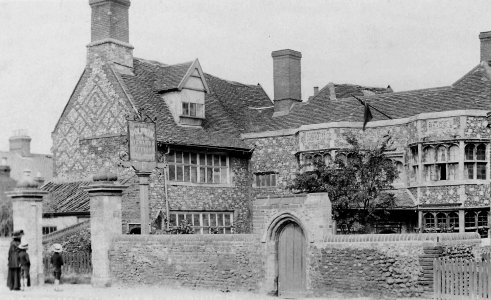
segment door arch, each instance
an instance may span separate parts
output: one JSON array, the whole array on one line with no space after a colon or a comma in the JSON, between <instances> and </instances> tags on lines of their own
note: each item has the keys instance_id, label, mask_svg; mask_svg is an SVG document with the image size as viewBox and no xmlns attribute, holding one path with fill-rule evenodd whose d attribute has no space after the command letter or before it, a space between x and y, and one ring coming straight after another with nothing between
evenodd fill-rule
<instances>
[{"instance_id":1,"label":"door arch","mask_svg":"<svg viewBox=\"0 0 491 300\"><path fill-rule=\"evenodd\" d=\"M305 260L306 246L305 236L301 227L297 223L290 221L284 224L278 231L276 244L278 284L278 295L282 296L298 294L302 294L305 289L306 277L306 258Z\"/></svg>"}]
</instances>

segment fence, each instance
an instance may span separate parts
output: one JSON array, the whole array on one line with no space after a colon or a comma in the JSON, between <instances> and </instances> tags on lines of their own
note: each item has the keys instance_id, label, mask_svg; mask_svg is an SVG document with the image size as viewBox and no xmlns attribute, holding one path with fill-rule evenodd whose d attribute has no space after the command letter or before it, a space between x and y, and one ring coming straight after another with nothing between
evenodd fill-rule
<instances>
[{"instance_id":1,"label":"fence","mask_svg":"<svg viewBox=\"0 0 491 300\"><path fill-rule=\"evenodd\" d=\"M491 263L489 259L478 262L460 259L451 259L439 258L434 260L434 299L438 300L455 299L491 299Z\"/></svg>"},{"instance_id":2,"label":"fence","mask_svg":"<svg viewBox=\"0 0 491 300\"><path fill-rule=\"evenodd\" d=\"M85 252L78 252L76 253L62 253L63 260L64 264L62 267L62 274L69 274L73 273L78 274L92 274L91 253ZM51 257L46 255L43 259L44 267L44 273L46 277L53 273L53 267L51 263Z\"/></svg>"}]
</instances>

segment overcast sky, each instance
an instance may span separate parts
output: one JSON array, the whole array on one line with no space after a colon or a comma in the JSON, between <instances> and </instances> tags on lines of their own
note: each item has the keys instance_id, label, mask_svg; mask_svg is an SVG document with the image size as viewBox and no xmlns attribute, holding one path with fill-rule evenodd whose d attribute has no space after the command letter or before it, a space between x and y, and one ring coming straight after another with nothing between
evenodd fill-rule
<instances>
[{"instance_id":1,"label":"overcast sky","mask_svg":"<svg viewBox=\"0 0 491 300\"><path fill-rule=\"evenodd\" d=\"M134 56L169 63L176 63L199 59L204 71L222 78L250 84L260 83L273 98L272 65L271 51L288 48L302 52L302 98L312 95L314 86L322 87L329 82L357 84L384 87L390 84L395 91L450 85L479 63L479 32L491 30L491 0L476 1L422 0L418 1L360 0L353 1L303 0L240 0L235 1L203 0L133 0L130 9L130 43L135 47ZM90 40L90 8L87 0L0 0L0 150L8 150L8 139L15 129L26 129L32 138L32 151L36 153L50 153L52 131L84 67L87 44Z\"/></svg>"}]
</instances>

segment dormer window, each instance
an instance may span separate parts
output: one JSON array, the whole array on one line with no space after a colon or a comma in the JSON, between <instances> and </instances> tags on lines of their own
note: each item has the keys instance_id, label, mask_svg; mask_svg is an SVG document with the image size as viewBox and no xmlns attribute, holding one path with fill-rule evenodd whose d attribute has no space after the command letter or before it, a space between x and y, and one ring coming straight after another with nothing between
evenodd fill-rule
<instances>
[{"instance_id":1,"label":"dormer window","mask_svg":"<svg viewBox=\"0 0 491 300\"><path fill-rule=\"evenodd\" d=\"M205 95L210 92L204 74L198 61L198 59L193 62L164 67L162 70L162 80L158 80L155 84L157 85L156 90L161 94L163 99L166 103L177 125L198 127L201 126L205 117ZM175 80L179 77L179 81Z\"/></svg>"},{"instance_id":2,"label":"dormer window","mask_svg":"<svg viewBox=\"0 0 491 300\"><path fill-rule=\"evenodd\" d=\"M191 117L204 118L204 106L203 104L188 102L182 102L182 116Z\"/></svg>"}]
</instances>

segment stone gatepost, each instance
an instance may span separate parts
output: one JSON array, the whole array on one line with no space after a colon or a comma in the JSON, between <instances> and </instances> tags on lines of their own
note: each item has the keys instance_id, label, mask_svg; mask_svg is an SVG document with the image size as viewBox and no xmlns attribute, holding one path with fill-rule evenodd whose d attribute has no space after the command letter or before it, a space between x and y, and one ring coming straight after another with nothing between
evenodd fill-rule
<instances>
[{"instance_id":1,"label":"stone gatepost","mask_svg":"<svg viewBox=\"0 0 491 300\"><path fill-rule=\"evenodd\" d=\"M24 230L24 235L21 241L26 241L29 245L28 251L31 264L30 271L31 285L40 285L44 284L42 234L42 202L43 198L48 192L38 189L38 183L33 180L30 176L27 176L21 180L13 191L5 193L12 199L13 217L13 223L14 231L19 230Z\"/></svg>"},{"instance_id":2,"label":"stone gatepost","mask_svg":"<svg viewBox=\"0 0 491 300\"><path fill-rule=\"evenodd\" d=\"M109 250L114 236L122 234L121 198L123 190L127 187L118 183L116 175L98 175L93 178L94 182L86 188L90 198L90 222L91 234L92 264L93 268L91 284L95 287L107 287L111 285L110 269L109 262Z\"/></svg>"}]
</instances>

